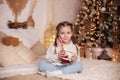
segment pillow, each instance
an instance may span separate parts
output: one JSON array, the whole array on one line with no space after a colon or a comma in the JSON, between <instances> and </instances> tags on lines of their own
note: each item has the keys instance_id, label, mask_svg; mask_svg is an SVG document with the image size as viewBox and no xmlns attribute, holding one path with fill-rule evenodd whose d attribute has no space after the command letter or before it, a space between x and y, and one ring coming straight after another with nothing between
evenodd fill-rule
<instances>
[{"instance_id":1,"label":"pillow","mask_svg":"<svg viewBox=\"0 0 120 80\"><path fill-rule=\"evenodd\" d=\"M6 46L0 43L0 66L5 67L18 65L27 64L33 63L34 61L37 57L38 56L34 53L33 52L33 51L29 49L22 44L19 44L19 45L15 47L11 46Z\"/></svg>"},{"instance_id":2,"label":"pillow","mask_svg":"<svg viewBox=\"0 0 120 80\"><path fill-rule=\"evenodd\" d=\"M27 63L33 63L33 62L37 57L37 55L35 53L34 54L32 50L27 48L27 47L22 44L19 44L19 46L16 46L15 49L16 54L20 56L18 57L22 57L20 58L25 61Z\"/></svg>"},{"instance_id":3,"label":"pillow","mask_svg":"<svg viewBox=\"0 0 120 80\"><path fill-rule=\"evenodd\" d=\"M46 49L44 45L39 41L30 49L33 51L33 52L39 55L44 55L46 51Z\"/></svg>"},{"instance_id":4,"label":"pillow","mask_svg":"<svg viewBox=\"0 0 120 80\"><path fill-rule=\"evenodd\" d=\"M0 43L0 65L1 67L10 66L16 65L25 64L26 62L22 59L21 58L17 53L16 55L16 52L14 48L15 47L10 46L6 46Z\"/></svg>"},{"instance_id":5,"label":"pillow","mask_svg":"<svg viewBox=\"0 0 120 80\"><path fill-rule=\"evenodd\" d=\"M46 49L44 45L39 41L30 49L34 52L32 53L36 54L38 57L38 59L39 61L40 57L46 54Z\"/></svg>"}]
</instances>

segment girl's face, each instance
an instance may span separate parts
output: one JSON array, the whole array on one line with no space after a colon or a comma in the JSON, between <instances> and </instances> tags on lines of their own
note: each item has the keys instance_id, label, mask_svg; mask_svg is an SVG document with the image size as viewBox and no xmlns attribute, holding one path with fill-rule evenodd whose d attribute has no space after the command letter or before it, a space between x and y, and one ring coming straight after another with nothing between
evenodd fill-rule
<instances>
[{"instance_id":1,"label":"girl's face","mask_svg":"<svg viewBox=\"0 0 120 80\"><path fill-rule=\"evenodd\" d=\"M69 44L71 42L71 38L73 33L70 26L64 26L62 27L61 27L58 34L59 36L62 40L64 44Z\"/></svg>"}]
</instances>

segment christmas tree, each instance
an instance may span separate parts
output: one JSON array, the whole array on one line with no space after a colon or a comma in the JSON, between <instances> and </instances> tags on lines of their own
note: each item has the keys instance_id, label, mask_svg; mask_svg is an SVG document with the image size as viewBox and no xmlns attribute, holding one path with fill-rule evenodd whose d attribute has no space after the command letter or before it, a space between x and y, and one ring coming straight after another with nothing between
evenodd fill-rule
<instances>
[{"instance_id":1,"label":"christmas tree","mask_svg":"<svg viewBox=\"0 0 120 80\"><path fill-rule=\"evenodd\" d=\"M120 27L118 26L119 18L117 15L117 6L115 6L113 5L113 1L111 0L84 0L84 1L81 6L80 9L80 11L78 15L77 14L77 19L75 21L75 28L74 41L80 46L84 46L86 45L90 47L116 47L116 44L117 46L119 42L120 44L120 37L119 37L120 35L119 30L120 32Z\"/></svg>"}]
</instances>

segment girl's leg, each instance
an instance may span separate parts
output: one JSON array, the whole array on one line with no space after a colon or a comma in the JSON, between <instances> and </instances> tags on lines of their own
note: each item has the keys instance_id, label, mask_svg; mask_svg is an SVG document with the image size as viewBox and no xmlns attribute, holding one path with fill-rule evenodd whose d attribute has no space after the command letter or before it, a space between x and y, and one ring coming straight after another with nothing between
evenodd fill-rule
<instances>
[{"instance_id":1,"label":"girl's leg","mask_svg":"<svg viewBox=\"0 0 120 80\"><path fill-rule=\"evenodd\" d=\"M38 63L38 67L39 71L44 72L48 71L52 72L53 71L57 71L58 69L58 67L52 64L45 60L43 60Z\"/></svg>"},{"instance_id":2,"label":"girl's leg","mask_svg":"<svg viewBox=\"0 0 120 80\"><path fill-rule=\"evenodd\" d=\"M63 73L63 74L67 74L80 72L82 71L82 64L80 62L76 62L72 64L65 67L62 67L61 69Z\"/></svg>"}]
</instances>

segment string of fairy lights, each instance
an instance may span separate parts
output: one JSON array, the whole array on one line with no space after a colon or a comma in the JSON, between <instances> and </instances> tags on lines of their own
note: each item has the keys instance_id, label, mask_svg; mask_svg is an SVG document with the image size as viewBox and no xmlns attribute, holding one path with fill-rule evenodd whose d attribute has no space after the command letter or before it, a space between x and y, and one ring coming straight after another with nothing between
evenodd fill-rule
<instances>
[{"instance_id":1,"label":"string of fairy lights","mask_svg":"<svg viewBox=\"0 0 120 80\"><path fill-rule=\"evenodd\" d=\"M118 48L119 46L118 44L120 41L118 33L120 29L119 28L118 23L119 19L116 12L117 11L117 7L113 5L113 1L111 0L84 0L84 1L81 6L80 9L80 11L78 15L77 14L77 19L75 21L75 30L74 39L76 43L80 46L86 46L88 48L100 47L104 48L106 47L115 48L114 50ZM92 50L90 48L90 54L92 54ZM114 54L113 55L114 57Z\"/></svg>"}]
</instances>

